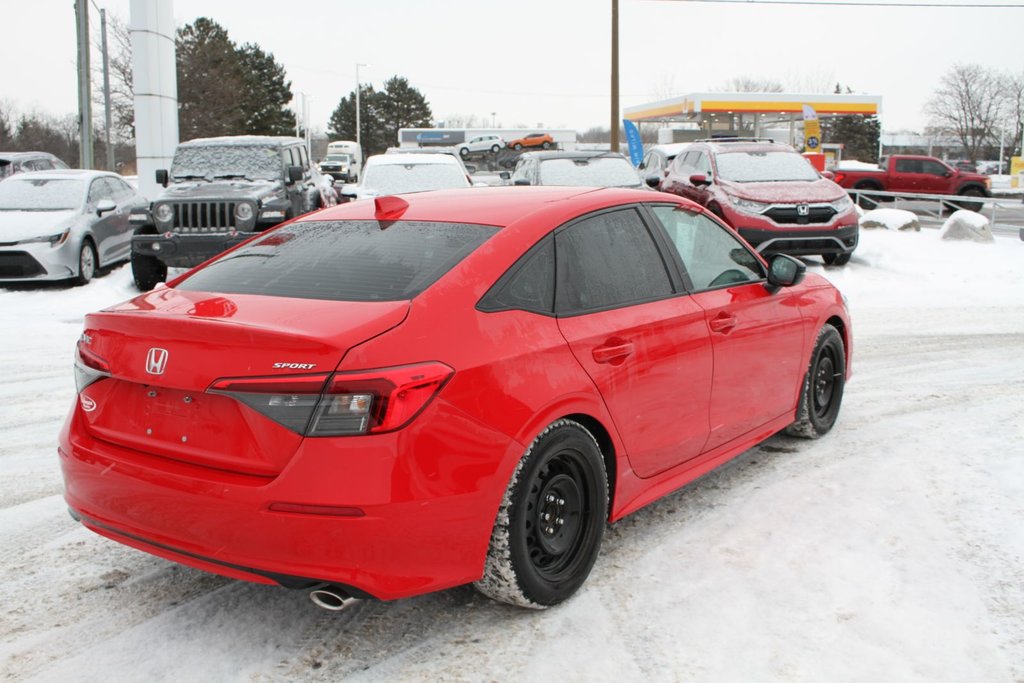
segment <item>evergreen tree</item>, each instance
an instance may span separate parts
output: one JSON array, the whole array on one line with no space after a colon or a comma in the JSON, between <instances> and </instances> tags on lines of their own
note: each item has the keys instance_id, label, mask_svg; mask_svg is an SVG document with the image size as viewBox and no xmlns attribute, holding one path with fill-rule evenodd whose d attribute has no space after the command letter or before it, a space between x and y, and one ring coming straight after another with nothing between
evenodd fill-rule
<instances>
[{"instance_id":1,"label":"evergreen tree","mask_svg":"<svg viewBox=\"0 0 1024 683\"><path fill-rule=\"evenodd\" d=\"M246 94L248 90L239 53L224 28L212 20L202 17L178 31L176 42L179 115L179 135L182 140L204 137L237 134L245 130L245 113L239 105L240 95Z\"/></svg>"},{"instance_id":2,"label":"evergreen tree","mask_svg":"<svg viewBox=\"0 0 1024 683\"><path fill-rule=\"evenodd\" d=\"M846 116L825 117L821 120L823 141L830 143L840 143L844 144L843 159L854 159L865 162L873 163L877 162L880 133L880 123L877 116L845 115Z\"/></svg>"},{"instance_id":3,"label":"evergreen tree","mask_svg":"<svg viewBox=\"0 0 1024 683\"><path fill-rule=\"evenodd\" d=\"M255 44L245 44L237 51L245 84L239 105L245 121L241 132L254 135L294 135L296 120L295 115L287 106L292 99L291 82L286 80L286 73L284 67L276 62L272 54L266 53Z\"/></svg>"},{"instance_id":4,"label":"evergreen tree","mask_svg":"<svg viewBox=\"0 0 1024 683\"><path fill-rule=\"evenodd\" d=\"M383 153L390 144L381 124L381 100L383 93L379 93L369 84L361 84L360 89L360 142L364 156ZM355 90L342 98L329 119L329 135L332 140L356 140Z\"/></svg>"},{"instance_id":5,"label":"evergreen tree","mask_svg":"<svg viewBox=\"0 0 1024 683\"><path fill-rule=\"evenodd\" d=\"M389 145L399 145L398 133L401 128L420 127L429 127L432 123L432 115L430 107L423 95L415 88L411 87L407 79L396 75L385 82L379 105L379 113L382 132Z\"/></svg>"}]
</instances>

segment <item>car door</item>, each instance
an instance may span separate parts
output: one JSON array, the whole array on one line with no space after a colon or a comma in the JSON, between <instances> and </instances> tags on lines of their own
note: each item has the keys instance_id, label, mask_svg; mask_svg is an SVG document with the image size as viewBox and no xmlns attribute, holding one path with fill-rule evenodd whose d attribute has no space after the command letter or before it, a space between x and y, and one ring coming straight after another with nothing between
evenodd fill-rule
<instances>
[{"instance_id":1,"label":"car door","mask_svg":"<svg viewBox=\"0 0 1024 683\"><path fill-rule=\"evenodd\" d=\"M788 287L773 293L765 287L766 275L763 264L730 230L705 215L674 205L654 205L650 210L663 227L685 273L684 280L695 302L703 311L713 350L714 372L709 410L710 432L704 450L710 450L760 427L794 408L804 372L803 362L804 328L799 305L799 293Z\"/></svg>"},{"instance_id":2,"label":"car door","mask_svg":"<svg viewBox=\"0 0 1024 683\"><path fill-rule=\"evenodd\" d=\"M138 198L133 189L121 179L107 176L105 179L112 192L117 207L111 219L116 232L112 240L110 252L112 258L119 259L129 257L130 249L132 233L132 227L129 222L129 218L132 208L145 205Z\"/></svg>"},{"instance_id":3,"label":"car door","mask_svg":"<svg viewBox=\"0 0 1024 683\"><path fill-rule=\"evenodd\" d=\"M889 191L896 192L920 192L922 180L922 163L920 159L910 158L902 158L894 160L894 169L895 173L890 176L890 182Z\"/></svg>"},{"instance_id":4,"label":"car door","mask_svg":"<svg viewBox=\"0 0 1024 683\"><path fill-rule=\"evenodd\" d=\"M119 219L126 218L118 215L116 210L105 212L100 216L97 215L97 204L104 199L117 203L112 186L107 182L107 178L101 176L93 179L88 193L86 209L87 223L91 223L90 229L95 242L100 263L105 265L115 258L117 249L119 245L118 238L124 228L119 229Z\"/></svg>"},{"instance_id":5,"label":"car door","mask_svg":"<svg viewBox=\"0 0 1024 683\"><path fill-rule=\"evenodd\" d=\"M667 265L648 227L636 206L597 212L573 222L555 234L557 272L556 307L559 328L577 360L595 383L612 417L634 471L641 477L653 476L700 454L709 433L708 413L712 376L712 351L703 309L681 291L682 282L673 266Z\"/></svg>"},{"instance_id":6,"label":"car door","mask_svg":"<svg viewBox=\"0 0 1024 683\"><path fill-rule=\"evenodd\" d=\"M947 192L950 183L949 178L953 176L956 171L936 160L922 160L921 165L921 180L919 184L919 191L926 193L939 194Z\"/></svg>"}]
</instances>

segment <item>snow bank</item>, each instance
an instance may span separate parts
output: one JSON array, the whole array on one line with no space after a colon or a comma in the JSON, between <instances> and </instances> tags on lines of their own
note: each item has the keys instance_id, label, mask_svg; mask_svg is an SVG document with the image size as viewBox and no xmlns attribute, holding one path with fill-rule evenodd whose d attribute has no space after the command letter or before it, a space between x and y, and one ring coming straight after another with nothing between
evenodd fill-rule
<instances>
[{"instance_id":1,"label":"snow bank","mask_svg":"<svg viewBox=\"0 0 1024 683\"><path fill-rule=\"evenodd\" d=\"M909 211L898 209L882 208L884 209L876 209L863 213L860 219L860 228L865 229L883 228L896 231L909 230L920 231L921 227L917 215Z\"/></svg>"},{"instance_id":2,"label":"snow bank","mask_svg":"<svg viewBox=\"0 0 1024 683\"><path fill-rule=\"evenodd\" d=\"M943 240L965 240L985 243L994 241L989 221L983 214L966 210L957 210L945 222L940 231Z\"/></svg>"},{"instance_id":3,"label":"snow bank","mask_svg":"<svg viewBox=\"0 0 1024 683\"><path fill-rule=\"evenodd\" d=\"M854 160L844 160L837 166L837 170L879 170L878 164L861 162Z\"/></svg>"}]
</instances>

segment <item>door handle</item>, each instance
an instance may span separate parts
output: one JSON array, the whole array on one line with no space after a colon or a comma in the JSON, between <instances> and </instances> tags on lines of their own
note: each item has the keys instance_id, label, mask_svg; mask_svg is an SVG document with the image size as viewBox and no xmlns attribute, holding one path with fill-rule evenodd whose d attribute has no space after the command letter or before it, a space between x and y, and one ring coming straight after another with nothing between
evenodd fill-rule
<instances>
[{"instance_id":1,"label":"door handle","mask_svg":"<svg viewBox=\"0 0 1024 683\"><path fill-rule=\"evenodd\" d=\"M719 332L725 334L729 333L736 325L737 321L736 317L729 313L721 312L709 322L710 329L714 332Z\"/></svg>"},{"instance_id":2,"label":"door handle","mask_svg":"<svg viewBox=\"0 0 1024 683\"><path fill-rule=\"evenodd\" d=\"M592 351L592 356L595 362L600 363L605 363L618 364L634 352L634 345L628 342L618 343L619 344L601 346L596 348Z\"/></svg>"}]
</instances>

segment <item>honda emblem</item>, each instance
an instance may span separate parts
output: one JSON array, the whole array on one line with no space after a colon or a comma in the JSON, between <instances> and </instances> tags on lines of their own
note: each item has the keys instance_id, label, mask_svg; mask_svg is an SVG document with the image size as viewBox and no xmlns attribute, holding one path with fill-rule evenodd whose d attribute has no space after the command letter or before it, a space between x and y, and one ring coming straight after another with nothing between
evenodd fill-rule
<instances>
[{"instance_id":1,"label":"honda emblem","mask_svg":"<svg viewBox=\"0 0 1024 683\"><path fill-rule=\"evenodd\" d=\"M159 348L151 348L148 352L146 360L146 370L149 374L160 375L164 373L169 355L167 350Z\"/></svg>"},{"instance_id":2,"label":"honda emblem","mask_svg":"<svg viewBox=\"0 0 1024 683\"><path fill-rule=\"evenodd\" d=\"M797 211L797 215L801 217L805 217L809 215L810 207L806 204L798 204L796 207Z\"/></svg>"}]
</instances>

